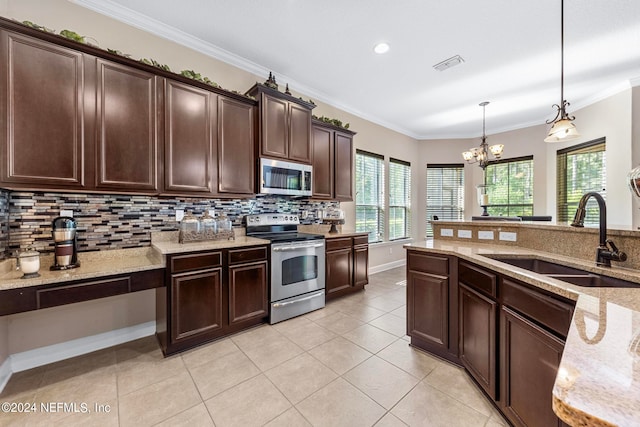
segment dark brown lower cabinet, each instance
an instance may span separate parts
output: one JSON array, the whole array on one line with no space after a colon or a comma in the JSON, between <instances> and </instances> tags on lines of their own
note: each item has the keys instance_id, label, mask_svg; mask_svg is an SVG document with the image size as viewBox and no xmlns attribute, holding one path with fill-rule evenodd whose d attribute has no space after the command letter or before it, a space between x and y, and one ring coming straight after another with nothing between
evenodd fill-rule
<instances>
[{"instance_id":1,"label":"dark brown lower cabinet","mask_svg":"<svg viewBox=\"0 0 640 427\"><path fill-rule=\"evenodd\" d=\"M407 253L407 323L412 345L463 366L487 396L491 398L502 413L515 426L541 427L566 426L552 410L552 391L576 303L559 296L452 256L448 256L409 249Z\"/></svg>"},{"instance_id":2,"label":"dark brown lower cabinet","mask_svg":"<svg viewBox=\"0 0 640 427\"><path fill-rule=\"evenodd\" d=\"M433 255L418 251L407 251L407 333L411 338L411 344L459 364L458 353L458 313L457 309L458 287L456 281L457 273L456 260L447 256Z\"/></svg>"},{"instance_id":3,"label":"dark brown lower cabinet","mask_svg":"<svg viewBox=\"0 0 640 427\"><path fill-rule=\"evenodd\" d=\"M501 326L501 387L502 391L501 406L504 413L515 426L543 427L560 426L564 425L552 410L552 391L564 347L564 341L522 316L507 307L502 307L500 320Z\"/></svg>"},{"instance_id":4,"label":"dark brown lower cabinet","mask_svg":"<svg viewBox=\"0 0 640 427\"><path fill-rule=\"evenodd\" d=\"M347 294L356 291L362 290L368 282L368 240L367 236L357 236L353 237L343 237L331 238L326 240L326 253L325 284L326 300Z\"/></svg>"},{"instance_id":5,"label":"dark brown lower cabinet","mask_svg":"<svg viewBox=\"0 0 640 427\"><path fill-rule=\"evenodd\" d=\"M256 319L262 319L268 315L267 272L267 261L245 265L230 266L228 270L229 278L229 324L232 325L238 324Z\"/></svg>"},{"instance_id":6,"label":"dark brown lower cabinet","mask_svg":"<svg viewBox=\"0 0 640 427\"><path fill-rule=\"evenodd\" d=\"M269 251L266 245L212 251L206 251L172 255L167 256L167 279L171 285L165 289L156 290L156 298L157 336L164 354L170 355L264 322L268 315L268 257Z\"/></svg>"},{"instance_id":7,"label":"dark brown lower cabinet","mask_svg":"<svg viewBox=\"0 0 640 427\"><path fill-rule=\"evenodd\" d=\"M490 298L462 284L459 290L459 349L461 362L470 374L491 398L497 399L496 351L496 321L498 309L498 303Z\"/></svg>"},{"instance_id":8,"label":"dark brown lower cabinet","mask_svg":"<svg viewBox=\"0 0 640 427\"><path fill-rule=\"evenodd\" d=\"M222 268L219 267L194 273L186 273L172 276L171 285L171 311L173 319L171 326L171 341L176 344L195 336L205 337L209 336L213 337L223 326Z\"/></svg>"}]
</instances>

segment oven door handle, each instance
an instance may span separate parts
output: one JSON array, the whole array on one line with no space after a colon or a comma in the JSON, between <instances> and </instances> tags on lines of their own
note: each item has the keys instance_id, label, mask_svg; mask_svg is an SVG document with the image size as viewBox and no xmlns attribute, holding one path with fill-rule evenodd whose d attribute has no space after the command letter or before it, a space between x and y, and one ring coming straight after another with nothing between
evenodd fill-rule
<instances>
[{"instance_id":1,"label":"oven door handle","mask_svg":"<svg viewBox=\"0 0 640 427\"><path fill-rule=\"evenodd\" d=\"M278 308L297 303L309 300L315 298L319 297L324 296L324 292L319 292L314 294L298 299L295 300L272 304L273 309L274 308Z\"/></svg>"},{"instance_id":2,"label":"oven door handle","mask_svg":"<svg viewBox=\"0 0 640 427\"><path fill-rule=\"evenodd\" d=\"M293 251L301 249L318 248L322 247L324 243L319 243L315 244L307 245L283 246L280 246L272 247L272 250L276 252Z\"/></svg>"}]
</instances>

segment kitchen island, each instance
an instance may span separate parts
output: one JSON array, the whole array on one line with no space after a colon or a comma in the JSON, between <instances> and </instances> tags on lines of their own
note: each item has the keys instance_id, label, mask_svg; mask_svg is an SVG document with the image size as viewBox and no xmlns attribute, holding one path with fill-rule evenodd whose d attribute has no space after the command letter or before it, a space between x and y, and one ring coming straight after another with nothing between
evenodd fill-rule
<instances>
[{"instance_id":1,"label":"kitchen island","mask_svg":"<svg viewBox=\"0 0 640 427\"><path fill-rule=\"evenodd\" d=\"M607 269L594 266L593 262L514 245L502 245L470 242L430 240L404 245L409 252L414 252L451 257L486 269L502 277L509 278L576 303L566 338L553 389L552 401L554 412L565 422L571 425L606 426L619 425L636 425L640 419L640 333L640 271L627 268L615 267ZM589 288L575 285L504 263L490 257L499 255L546 260L599 274L607 275L639 284L637 288Z\"/></svg>"}]
</instances>

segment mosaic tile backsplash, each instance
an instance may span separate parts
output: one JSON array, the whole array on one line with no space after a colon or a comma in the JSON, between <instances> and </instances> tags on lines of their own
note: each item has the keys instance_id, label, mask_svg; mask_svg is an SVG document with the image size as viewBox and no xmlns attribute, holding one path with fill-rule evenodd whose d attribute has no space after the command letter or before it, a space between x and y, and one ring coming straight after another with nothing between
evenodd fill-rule
<instances>
[{"instance_id":1,"label":"mosaic tile backsplash","mask_svg":"<svg viewBox=\"0 0 640 427\"><path fill-rule=\"evenodd\" d=\"M178 224L175 219L175 209L181 209L199 215L212 208L218 214L223 213L227 215L235 227L241 226L244 215L263 213L291 213L301 215L306 211L307 217L300 221L304 224L317 223L316 211L329 207L339 207L339 202L325 202L282 196L257 196L252 199L208 199L168 198L130 195L103 195L32 192L0 191L0 217L2 224L0 231L0 257L9 257L30 246L41 252L52 252L51 221L59 215L60 210L72 210L78 225L78 248L81 252L149 246L151 241L150 232L178 230Z\"/></svg>"}]
</instances>

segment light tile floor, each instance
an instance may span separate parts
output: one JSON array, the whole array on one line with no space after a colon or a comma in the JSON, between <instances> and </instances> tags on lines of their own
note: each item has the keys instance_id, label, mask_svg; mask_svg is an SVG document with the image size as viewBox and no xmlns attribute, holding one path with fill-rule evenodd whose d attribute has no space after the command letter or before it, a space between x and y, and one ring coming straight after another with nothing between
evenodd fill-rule
<instances>
[{"instance_id":1,"label":"light tile floor","mask_svg":"<svg viewBox=\"0 0 640 427\"><path fill-rule=\"evenodd\" d=\"M495 427L508 425L461 369L410 347L405 332L405 269L398 268L370 276L366 291L328 303L326 308L272 326L264 325L175 356L164 358L153 336L71 359L15 374L0 396L0 402L35 403L38 411L33 413L0 413L0 426L204 426L405 426L474 426ZM42 413L39 405L43 403L77 403L77 408L52 406L59 412Z\"/></svg>"}]
</instances>

